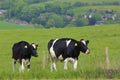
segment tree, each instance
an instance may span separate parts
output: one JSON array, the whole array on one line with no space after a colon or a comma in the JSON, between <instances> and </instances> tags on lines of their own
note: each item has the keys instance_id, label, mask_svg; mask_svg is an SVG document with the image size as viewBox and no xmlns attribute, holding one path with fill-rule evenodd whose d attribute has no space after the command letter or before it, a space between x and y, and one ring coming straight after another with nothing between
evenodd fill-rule
<instances>
[{"instance_id":1,"label":"tree","mask_svg":"<svg viewBox=\"0 0 120 80\"><path fill-rule=\"evenodd\" d=\"M31 4L36 3L49 1L50 0L23 0L29 4Z\"/></svg>"},{"instance_id":2,"label":"tree","mask_svg":"<svg viewBox=\"0 0 120 80\"><path fill-rule=\"evenodd\" d=\"M84 26L88 25L88 20L85 18L80 18L78 19L74 22L75 26Z\"/></svg>"},{"instance_id":3,"label":"tree","mask_svg":"<svg viewBox=\"0 0 120 80\"><path fill-rule=\"evenodd\" d=\"M96 13L92 15L92 18L96 19L98 21L102 20L102 15L97 13Z\"/></svg>"},{"instance_id":4,"label":"tree","mask_svg":"<svg viewBox=\"0 0 120 80\"><path fill-rule=\"evenodd\" d=\"M88 18L89 22L89 25L96 25L94 24L98 21L94 18Z\"/></svg>"},{"instance_id":5,"label":"tree","mask_svg":"<svg viewBox=\"0 0 120 80\"><path fill-rule=\"evenodd\" d=\"M46 28L50 28L55 27L55 23L54 19L52 19L50 18L46 23L45 29Z\"/></svg>"},{"instance_id":6,"label":"tree","mask_svg":"<svg viewBox=\"0 0 120 80\"><path fill-rule=\"evenodd\" d=\"M60 16L54 13L50 13L49 18L48 16L48 21L46 22L46 26L44 27L52 27L61 28L65 26L64 17L62 16ZM51 25L50 23L51 21Z\"/></svg>"},{"instance_id":7,"label":"tree","mask_svg":"<svg viewBox=\"0 0 120 80\"><path fill-rule=\"evenodd\" d=\"M51 4L46 4L45 8L47 12L53 12L57 14L61 14L61 7L59 5Z\"/></svg>"},{"instance_id":8,"label":"tree","mask_svg":"<svg viewBox=\"0 0 120 80\"><path fill-rule=\"evenodd\" d=\"M24 3L24 0L18 0L14 2L14 6L11 8L14 15L14 16L19 17L21 15L21 11L25 5L26 7L27 5L28 4Z\"/></svg>"},{"instance_id":9,"label":"tree","mask_svg":"<svg viewBox=\"0 0 120 80\"><path fill-rule=\"evenodd\" d=\"M73 9L69 9L71 10L67 10L66 14L71 16L75 16L74 15Z\"/></svg>"},{"instance_id":10,"label":"tree","mask_svg":"<svg viewBox=\"0 0 120 80\"><path fill-rule=\"evenodd\" d=\"M40 14L40 9L42 9L37 6L27 6L22 9L20 18L21 20L25 20L25 21L29 22L33 19L31 18L37 18Z\"/></svg>"}]
</instances>

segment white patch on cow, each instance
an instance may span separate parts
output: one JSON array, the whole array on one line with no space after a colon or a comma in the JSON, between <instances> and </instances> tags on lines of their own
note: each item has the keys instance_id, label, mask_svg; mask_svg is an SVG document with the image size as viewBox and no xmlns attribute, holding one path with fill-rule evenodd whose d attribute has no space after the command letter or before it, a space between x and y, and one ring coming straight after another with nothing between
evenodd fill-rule
<instances>
[{"instance_id":1,"label":"white patch on cow","mask_svg":"<svg viewBox=\"0 0 120 80\"><path fill-rule=\"evenodd\" d=\"M80 41L85 45L86 45L86 42L84 40Z\"/></svg>"},{"instance_id":2,"label":"white patch on cow","mask_svg":"<svg viewBox=\"0 0 120 80\"><path fill-rule=\"evenodd\" d=\"M77 68L78 61L76 60L74 60L74 64L73 65L75 71Z\"/></svg>"},{"instance_id":3,"label":"white patch on cow","mask_svg":"<svg viewBox=\"0 0 120 80\"><path fill-rule=\"evenodd\" d=\"M58 58L59 60L63 60L63 58L61 54Z\"/></svg>"},{"instance_id":4,"label":"white patch on cow","mask_svg":"<svg viewBox=\"0 0 120 80\"><path fill-rule=\"evenodd\" d=\"M70 60L71 63L74 63L74 59L72 58L66 58L64 61L64 69L67 70L68 68L67 64Z\"/></svg>"},{"instance_id":5,"label":"white patch on cow","mask_svg":"<svg viewBox=\"0 0 120 80\"><path fill-rule=\"evenodd\" d=\"M24 67L25 59L22 59L22 62L20 68L20 72L23 72L24 71Z\"/></svg>"},{"instance_id":6,"label":"white patch on cow","mask_svg":"<svg viewBox=\"0 0 120 80\"><path fill-rule=\"evenodd\" d=\"M30 64L30 63L29 59L26 59L25 63L26 63L28 67ZM30 71L30 68L28 68L27 71Z\"/></svg>"},{"instance_id":7,"label":"white patch on cow","mask_svg":"<svg viewBox=\"0 0 120 80\"><path fill-rule=\"evenodd\" d=\"M36 45L34 44L31 45L35 48L33 49L36 49Z\"/></svg>"},{"instance_id":8,"label":"white patch on cow","mask_svg":"<svg viewBox=\"0 0 120 80\"><path fill-rule=\"evenodd\" d=\"M74 63L74 58L68 58L68 60L69 62Z\"/></svg>"},{"instance_id":9,"label":"white patch on cow","mask_svg":"<svg viewBox=\"0 0 120 80\"><path fill-rule=\"evenodd\" d=\"M50 49L51 58L52 57L56 57L53 47L55 43L58 39L54 40L52 45Z\"/></svg>"},{"instance_id":10,"label":"white patch on cow","mask_svg":"<svg viewBox=\"0 0 120 80\"><path fill-rule=\"evenodd\" d=\"M64 61L64 69L67 70L68 68L67 63L69 62L73 63L73 67L75 71L77 68L78 61L76 59L69 57L71 58L66 58Z\"/></svg>"},{"instance_id":11,"label":"white patch on cow","mask_svg":"<svg viewBox=\"0 0 120 80\"><path fill-rule=\"evenodd\" d=\"M66 44L68 48L69 43L70 45L71 40L66 40Z\"/></svg>"},{"instance_id":12,"label":"white patch on cow","mask_svg":"<svg viewBox=\"0 0 120 80\"><path fill-rule=\"evenodd\" d=\"M30 63L29 59L26 59L25 62L25 64L29 65Z\"/></svg>"},{"instance_id":13,"label":"white patch on cow","mask_svg":"<svg viewBox=\"0 0 120 80\"><path fill-rule=\"evenodd\" d=\"M51 64L51 71L56 70L57 70L56 67L56 59L54 58Z\"/></svg>"},{"instance_id":14,"label":"white patch on cow","mask_svg":"<svg viewBox=\"0 0 120 80\"><path fill-rule=\"evenodd\" d=\"M88 48L85 53L88 54L90 53L90 50Z\"/></svg>"},{"instance_id":15,"label":"white patch on cow","mask_svg":"<svg viewBox=\"0 0 120 80\"><path fill-rule=\"evenodd\" d=\"M20 59L17 59L17 62L20 62Z\"/></svg>"},{"instance_id":16,"label":"white patch on cow","mask_svg":"<svg viewBox=\"0 0 120 80\"><path fill-rule=\"evenodd\" d=\"M68 69L67 62L68 64L68 59L66 58L64 61L64 69L67 70Z\"/></svg>"},{"instance_id":17,"label":"white patch on cow","mask_svg":"<svg viewBox=\"0 0 120 80\"><path fill-rule=\"evenodd\" d=\"M27 45L25 45L24 48L27 48Z\"/></svg>"}]
</instances>

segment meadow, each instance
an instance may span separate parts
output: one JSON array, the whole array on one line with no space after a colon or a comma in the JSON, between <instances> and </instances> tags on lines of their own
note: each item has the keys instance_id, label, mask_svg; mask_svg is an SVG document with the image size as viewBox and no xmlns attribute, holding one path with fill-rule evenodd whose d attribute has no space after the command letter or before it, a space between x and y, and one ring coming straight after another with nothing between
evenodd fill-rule
<instances>
[{"instance_id":1,"label":"meadow","mask_svg":"<svg viewBox=\"0 0 120 80\"><path fill-rule=\"evenodd\" d=\"M2 21L0 21L0 30L5 30L18 29L29 29L34 28L32 26L28 25L16 24L6 22Z\"/></svg>"},{"instance_id":2,"label":"meadow","mask_svg":"<svg viewBox=\"0 0 120 80\"><path fill-rule=\"evenodd\" d=\"M113 24L111 25L89 26L77 28L78 27L64 28L57 28L45 29L36 29L32 28L26 29L1 29L0 32L0 80L29 80L27 79L36 80L43 79L45 80L50 79L54 80L58 79L63 80L67 79L68 80L74 80L79 79L77 80L101 79L120 79L120 57L119 59L120 53L120 25L118 24ZM50 39L60 38L64 38L62 37L68 37L73 38L77 40L84 39L86 39L90 40L89 47L91 51L91 54L87 55L83 53L80 54L78 64L78 68L75 72L73 69L71 64L69 62L69 69L66 71L63 70L63 63L62 63L58 61L57 66L57 71L53 72L50 71L50 61L47 60L48 54L47 48L47 44ZM12 49L11 51L12 45L16 42L20 41L23 40L30 42L28 43L32 43L33 42L38 44L39 45L38 48L39 57L35 58L36 57L32 57L31 62L31 69L29 72L25 70L24 72L20 73L19 70L19 64L17 64L17 69L14 73L12 70ZM108 47L109 59L110 63L109 65L110 69L108 70L106 69L106 65L105 48ZM43 64L42 62L43 56L43 52L44 50L45 60L45 68L43 68Z\"/></svg>"},{"instance_id":3,"label":"meadow","mask_svg":"<svg viewBox=\"0 0 120 80\"><path fill-rule=\"evenodd\" d=\"M95 3L95 2L101 3L101 2L108 2L108 0L96 0L96 1L93 0L81 0L81 2L84 2L84 3L90 3L91 4L91 3ZM67 0L65 1L65 0L52 0L51 2L58 2L59 1L59 2L69 2L69 3L72 3L72 4L76 2L79 2L80 0L70 0L69 1ZM119 1L119 0L109 0L109 2ZM50 2L50 1L49 2Z\"/></svg>"}]
</instances>

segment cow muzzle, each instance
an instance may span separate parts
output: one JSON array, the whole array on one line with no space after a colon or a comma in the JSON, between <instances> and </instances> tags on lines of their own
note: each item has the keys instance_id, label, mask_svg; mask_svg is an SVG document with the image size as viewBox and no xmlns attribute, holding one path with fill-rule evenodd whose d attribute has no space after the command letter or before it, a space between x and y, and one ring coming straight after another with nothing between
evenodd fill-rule
<instances>
[{"instance_id":1,"label":"cow muzzle","mask_svg":"<svg viewBox=\"0 0 120 80\"><path fill-rule=\"evenodd\" d=\"M37 53L36 55L33 56L38 57Z\"/></svg>"},{"instance_id":2,"label":"cow muzzle","mask_svg":"<svg viewBox=\"0 0 120 80\"><path fill-rule=\"evenodd\" d=\"M86 52L85 51L86 54L90 54L90 50L88 48Z\"/></svg>"}]
</instances>

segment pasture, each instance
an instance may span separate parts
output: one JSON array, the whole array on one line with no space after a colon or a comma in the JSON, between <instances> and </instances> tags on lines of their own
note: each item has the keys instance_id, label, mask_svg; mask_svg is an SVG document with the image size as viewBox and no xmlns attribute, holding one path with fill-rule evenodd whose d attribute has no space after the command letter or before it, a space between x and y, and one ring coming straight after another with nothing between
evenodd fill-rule
<instances>
[{"instance_id":1,"label":"pasture","mask_svg":"<svg viewBox=\"0 0 120 80\"><path fill-rule=\"evenodd\" d=\"M91 0L81 0L82 1L80 2L88 3L92 4L91 3L99 2L98 3L104 2L108 2L108 0L95 0L97 1ZM51 1L51 2L55 1L53 2L59 2L57 1L62 2L67 2L72 3L79 2L80 0L72 0L66 1L68 0L64 1L66 0L55 0ZM120 1L118 0L109 0L109 2Z\"/></svg>"},{"instance_id":2,"label":"pasture","mask_svg":"<svg viewBox=\"0 0 120 80\"><path fill-rule=\"evenodd\" d=\"M0 21L0 30L5 30L18 29L30 29L34 27L28 25L27 26L19 24L14 24L2 21Z\"/></svg>"},{"instance_id":3,"label":"pasture","mask_svg":"<svg viewBox=\"0 0 120 80\"><path fill-rule=\"evenodd\" d=\"M77 80L84 79L82 80L89 79L120 79L120 57L119 59L120 53L120 25L118 24L115 24L111 25L107 25L93 26L77 28L78 27L64 28L60 28L54 29L56 28L46 29L25 29L27 30L21 29L13 29L9 30L9 29L0 30L0 80L20 80L25 80L30 79L34 80L45 79L45 80L50 79L65 79L70 80L68 79L74 80L79 79ZM78 67L77 71L74 71L71 64L69 62L68 70L66 71L63 70L63 63L62 63L58 61L57 66L57 71L53 72L50 71L50 63L47 59L48 53L47 48L47 44L50 39L60 38L64 38L62 37L69 37L79 40L82 38L90 40L89 47L91 51L91 54L87 55L82 53L80 54L78 63ZM20 41L23 40L27 41L31 43L34 42L38 44L38 51L39 57L36 58L32 57L31 62L31 69L28 73L28 71L25 71L21 73L18 71L19 67L18 62L17 65L17 69L14 73L12 70L12 53L11 49L13 44L16 42ZM106 65L105 48L108 47L109 58L110 62L110 70L106 70ZM45 58L45 63L42 63L43 56L43 52L44 50ZM43 66L44 64L45 68L44 70Z\"/></svg>"}]
</instances>

